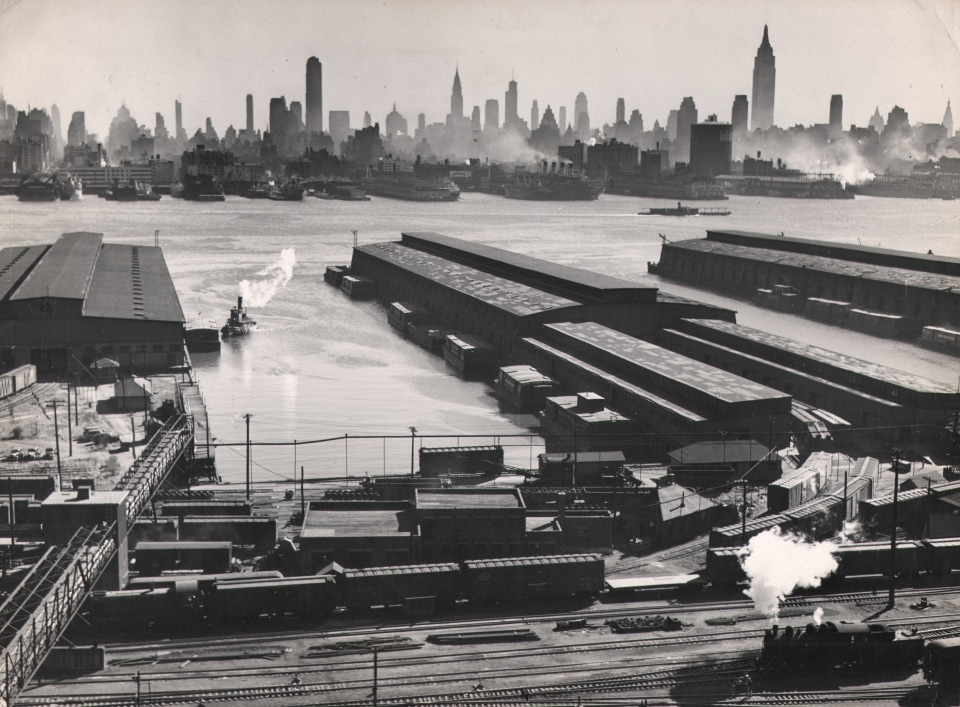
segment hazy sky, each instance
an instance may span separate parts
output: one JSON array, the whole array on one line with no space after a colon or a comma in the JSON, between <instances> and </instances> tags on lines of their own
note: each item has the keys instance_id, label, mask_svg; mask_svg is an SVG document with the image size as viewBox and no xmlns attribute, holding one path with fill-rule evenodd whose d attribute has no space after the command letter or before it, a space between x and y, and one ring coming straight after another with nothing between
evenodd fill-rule
<instances>
[{"instance_id":1,"label":"hazy sky","mask_svg":"<svg viewBox=\"0 0 960 707\"><path fill-rule=\"evenodd\" d=\"M490 97L499 100L502 119L505 90L512 75L519 84L519 115L529 121L531 100L538 99L540 108L566 106L569 123L576 93L586 93L592 125L614 122L617 97L625 98L627 110L640 109L647 129L692 95L702 119L712 112L729 121L734 94L751 94L753 61L766 23L777 62L775 121L781 126L827 122L831 93L844 95L844 125L865 125L876 106L884 116L896 103L907 109L911 122L940 122L948 99L960 100L960 0L457 0L0 0L0 83L6 100L18 108L59 106L64 137L73 111L85 110L87 127L105 139L109 123L123 101L138 121L152 129L156 110L173 130L175 98L182 100L184 126L191 136L209 115L221 137L229 124L244 127L246 93L254 94L256 128L267 129L269 98L305 101L305 61L314 54L323 64L324 128L329 110L350 110L352 127L360 127L365 109L381 124L394 101L413 131L419 111L432 123L446 116L455 67L459 66L466 113Z\"/></svg>"}]
</instances>

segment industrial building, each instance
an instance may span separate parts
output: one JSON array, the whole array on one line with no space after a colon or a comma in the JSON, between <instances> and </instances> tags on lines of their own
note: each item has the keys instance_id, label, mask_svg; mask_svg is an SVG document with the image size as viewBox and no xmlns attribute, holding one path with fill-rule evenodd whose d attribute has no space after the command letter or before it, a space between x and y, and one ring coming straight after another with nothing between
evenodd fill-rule
<instances>
[{"instance_id":1,"label":"industrial building","mask_svg":"<svg viewBox=\"0 0 960 707\"><path fill-rule=\"evenodd\" d=\"M184 366L184 315L160 247L111 244L104 243L102 234L87 232L66 233L50 246L11 246L0 250L0 371L27 364L35 364L39 380L74 379L84 383L96 378L96 362L106 358L116 363L122 373L147 374Z\"/></svg>"}]
</instances>

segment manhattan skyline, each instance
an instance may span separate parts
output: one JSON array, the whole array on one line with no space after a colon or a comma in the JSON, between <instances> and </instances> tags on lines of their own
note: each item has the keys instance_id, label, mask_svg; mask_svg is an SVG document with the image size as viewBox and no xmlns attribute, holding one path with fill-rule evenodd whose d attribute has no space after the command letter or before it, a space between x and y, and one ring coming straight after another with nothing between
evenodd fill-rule
<instances>
[{"instance_id":1,"label":"manhattan skyline","mask_svg":"<svg viewBox=\"0 0 960 707\"><path fill-rule=\"evenodd\" d=\"M648 125L665 120L686 95L695 98L701 117L713 113L727 121L735 94L750 94L754 57L766 24L777 60L776 125L827 123L831 94L844 95L844 126L865 125L876 107L884 116L895 104L907 109L911 122L939 123L948 100L960 96L960 10L954 0L896 0L787 3L678 1L674 3L609 0L587 3L568 0L470 3L427 0L376 3L371 0L287 0L279 3L209 1L200 3L93 0L69 4L40 0L20 2L7 0L0 11L0 86L6 99L20 110L57 104L62 116L84 110L88 129L104 138L110 121L123 103L140 123L152 129L156 111L172 126L174 100L182 101L184 126L190 134L209 117L218 131L246 126L246 94L254 95L254 128L267 130L269 99L283 95L288 102L305 102L304 63L313 55L323 64L323 122L330 110L349 110L353 129L361 126L365 110L381 125L394 104L413 126L422 111L428 123L442 121L449 110L450 85L459 70L466 114L490 99L499 100L502 123L504 94L511 79L518 81L518 113L526 117L534 100L544 109L565 107L571 124L575 97L582 90L589 100L591 124L614 123L617 99L624 98L628 110L639 109Z\"/></svg>"}]
</instances>

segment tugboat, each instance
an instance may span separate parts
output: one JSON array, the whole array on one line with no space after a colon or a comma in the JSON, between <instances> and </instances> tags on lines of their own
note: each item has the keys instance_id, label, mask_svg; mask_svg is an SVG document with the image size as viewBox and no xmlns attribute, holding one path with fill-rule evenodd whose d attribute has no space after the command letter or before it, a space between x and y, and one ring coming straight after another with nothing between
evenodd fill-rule
<instances>
[{"instance_id":1,"label":"tugboat","mask_svg":"<svg viewBox=\"0 0 960 707\"><path fill-rule=\"evenodd\" d=\"M249 334L257 322L249 317L243 305L242 296L238 296L237 306L231 309L230 316L226 324L221 328L220 332L223 338L242 336Z\"/></svg>"}]
</instances>

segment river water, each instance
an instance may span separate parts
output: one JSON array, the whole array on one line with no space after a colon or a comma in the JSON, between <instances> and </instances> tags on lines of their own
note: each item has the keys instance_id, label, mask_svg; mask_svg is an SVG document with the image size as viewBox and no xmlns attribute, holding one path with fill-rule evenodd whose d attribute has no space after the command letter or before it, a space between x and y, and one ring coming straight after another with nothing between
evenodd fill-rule
<instances>
[{"instance_id":1,"label":"river water","mask_svg":"<svg viewBox=\"0 0 960 707\"><path fill-rule=\"evenodd\" d=\"M326 265L350 263L354 234L360 244L399 239L401 231L434 231L660 287L668 292L737 310L739 322L952 384L958 383L958 359L901 342L885 340L754 307L748 303L648 276L646 262L658 260L662 233L672 241L702 237L707 228L736 229L960 257L960 202L859 197L851 202L734 197L722 204L733 212L729 217L639 217L641 207L673 205L663 200L604 195L596 202L547 203L518 201L466 192L459 202L430 204L377 199L367 202L325 201L275 202L228 196L225 203L202 204L164 197L160 202L110 202L90 196L79 202L21 203L13 197L0 197L0 246L51 243L62 233L81 230L102 232L108 242L153 245L156 231L188 322L222 324L237 297L241 280L264 282L286 248L294 251L293 277L264 306L249 309L260 325L250 337L225 341L220 354L194 355L194 367L209 409L211 428L219 443L216 462L225 482L241 482L245 475L246 414L250 414L254 481L289 479L301 465L308 477L338 477L410 472L411 427L417 428L415 446L504 443L507 463L523 467L534 464L543 442L530 433L536 418L502 414L487 385L461 382L442 361L402 339L387 325L385 308L375 303L354 303L322 280Z\"/></svg>"}]
</instances>

